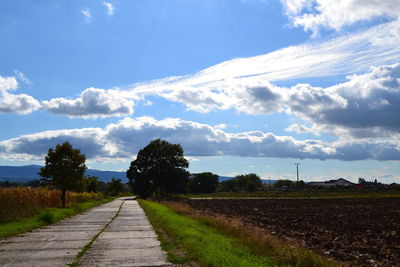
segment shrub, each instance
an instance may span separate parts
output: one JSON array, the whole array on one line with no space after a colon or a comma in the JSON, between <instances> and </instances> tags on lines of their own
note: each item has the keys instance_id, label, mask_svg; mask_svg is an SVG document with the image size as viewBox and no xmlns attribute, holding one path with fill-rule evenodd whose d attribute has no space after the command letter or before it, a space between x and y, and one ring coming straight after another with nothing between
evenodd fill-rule
<instances>
[{"instance_id":1,"label":"shrub","mask_svg":"<svg viewBox=\"0 0 400 267\"><path fill-rule=\"evenodd\" d=\"M43 213L39 216L38 220L41 221L46 222L44 223L51 224L54 220L54 213L50 212L49 213L48 211Z\"/></svg>"}]
</instances>

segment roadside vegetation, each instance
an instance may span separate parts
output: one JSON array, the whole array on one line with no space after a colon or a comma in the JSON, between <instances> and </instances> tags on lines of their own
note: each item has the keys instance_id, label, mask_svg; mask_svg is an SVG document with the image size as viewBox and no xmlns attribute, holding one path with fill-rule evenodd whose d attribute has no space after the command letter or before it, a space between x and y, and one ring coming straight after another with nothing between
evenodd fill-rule
<instances>
[{"instance_id":1,"label":"roadside vegetation","mask_svg":"<svg viewBox=\"0 0 400 267\"><path fill-rule=\"evenodd\" d=\"M74 149L70 143L66 142L62 144L58 144L55 149L50 148L48 154L45 159L46 163L39 173L44 179L33 181L26 186L5 182L1 184L5 188L0 188L0 237L13 235L34 229L38 227L56 222L62 219L76 214L95 206L109 201L118 196L123 192L124 186L120 179L113 179L106 184L97 180L97 177L91 176L84 176L86 169L85 161L86 159L85 155L80 153L80 149Z\"/></svg>"},{"instance_id":2,"label":"roadside vegetation","mask_svg":"<svg viewBox=\"0 0 400 267\"><path fill-rule=\"evenodd\" d=\"M164 204L142 200L138 200L159 236L163 247L168 253L168 260L174 263L183 263L194 262L198 263L202 266L338 266L338 264L304 249L297 247L290 247L275 238L252 232L242 227L239 223L235 223L224 218L212 217L195 214L192 209L187 206L180 204Z\"/></svg>"},{"instance_id":3,"label":"roadside vegetation","mask_svg":"<svg viewBox=\"0 0 400 267\"><path fill-rule=\"evenodd\" d=\"M0 223L6 222L18 219L29 217L36 215L46 208L52 208L61 207L61 194L60 190L41 188L11 187L13 188L0 188ZM75 207L83 202L96 201L103 199L102 193L86 192L81 193L69 192L66 196L68 207Z\"/></svg>"},{"instance_id":4,"label":"roadside vegetation","mask_svg":"<svg viewBox=\"0 0 400 267\"><path fill-rule=\"evenodd\" d=\"M29 217L21 216L17 219L9 220L2 220L0 223L0 238L19 234L25 232L53 223L57 222L63 219L77 214L87 210L93 207L113 200L113 198L109 197L98 199L96 197L89 200L88 198L88 194L84 193L85 197L80 193L73 194L78 197L77 199L86 201L82 202L72 202L64 208L52 207L42 208L34 207L30 206L28 209L31 215ZM23 205L17 209L22 213L27 206ZM0 209L3 212L3 205ZM17 207L16 205L13 206Z\"/></svg>"}]
</instances>

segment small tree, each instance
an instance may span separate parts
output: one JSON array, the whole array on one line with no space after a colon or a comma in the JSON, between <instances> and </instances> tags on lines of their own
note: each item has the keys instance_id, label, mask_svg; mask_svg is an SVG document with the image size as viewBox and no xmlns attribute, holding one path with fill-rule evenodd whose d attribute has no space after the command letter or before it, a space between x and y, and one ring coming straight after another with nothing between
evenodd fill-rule
<instances>
[{"instance_id":1,"label":"small tree","mask_svg":"<svg viewBox=\"0 0 400 267\"><path fill-rule=\"evenodd\" d=\"M253 192L262 187L262 182L259 176L253 173L249 174L236 176L235 179L237 182L238 187L240 191L246 191Z\"/></svg>"},{"instance_id":2,"label":"small tree","mask_svg":"<svg viewBox=\"0 0 400 267\"><path fill-rule=\"evenodd\" d=\"M55 187L61 190L62 194L61 195L62 207L65 207L65 202L66 194L67 190L71 190L75 189L82 179L85 172L87 168L85 164L86 158L84 154L81 154L79 149L74 149L69 142L65 142L62 144L57 144L55 149L50 148L48 151L48 154L45 158L45 166L40 169L39 175L41 176L48 182Z\"/></svg>"},{"instance_id":3,"label":"small tree","mask_svg":"<svg viewBox=\"0 0 400 267\"><path fill-rule=\"evenodd\" d=\"M123 184L121 180L121 179L112 178L112 180L107 184L107 188L106 193L111 195L112 196L116 196L120 194L123 190Z\"/></svg>"},{"instance_id":4,"label":"small tree","mask_svg":"<svg viewBox=\"0 0 400 267\"><path fill-rule=\"evenodd\" d=\"M99 184L98 177L94 176L89 176L85 177L85 191L88 192L99 192Z\"/></svg>"},{"instance_id":5,"label":"small tree","mask_svg":"<svg viewBox=\"0 0 400 267\"><path fill-rule=\"evenodd\" d=\"M159 195L163 197L168 196L169 193L173 193L184 192L188 183L188 178L189 174L186 170L189 164L187 160L184 157L182 147L178 144L172 144L164 140L157 139L150 142L146 147L139 151L136 160L132 161L130 167L127 172L127 176L129 179L129 184L136 193L145 198L152 194Z\"/></svg>"}]
</instances>

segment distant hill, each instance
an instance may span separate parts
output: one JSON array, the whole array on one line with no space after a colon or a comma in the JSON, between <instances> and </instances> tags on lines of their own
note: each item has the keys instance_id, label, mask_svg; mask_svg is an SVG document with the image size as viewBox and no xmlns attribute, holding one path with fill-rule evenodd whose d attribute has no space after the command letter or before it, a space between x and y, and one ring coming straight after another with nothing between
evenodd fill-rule
<instances>
[{"instance_id":1,"label":"distant hill","mask_svg":"<svg viewBox=\"0 0 400 267\"><path fill-rule=\"evenodd\" d=\"M7 181L12 182L25 183L29 181L42 178L38 174L42 166L38 165L28 165L26 166L0 166L0 181ZM128 182L125 172L107 171L103 171L91 169L86 170L86 175L94 176L98 177L100 181L107 182L111 181L112 178L117 178L121 179L124 183ZM219 176L219 182L221 182L235 178L233 177L223 176ZM272 184L277 180L262 180L263 183L266 184L270 183Z\"/></svg>"},{"instance_id":2,"label":"distant hill","mask_svg":"<svg viewBox=\"0 0 400 267\"><path fill-rule=\"evenodd\" d=\"M29 165L25 166L0 166L0 181L6 181L24 183L33 180L42 178L38 174L42 166L36 165ZM88 169L85 174L87 175L94 176L98 177L100 181L107 182L111 181L112 178L119 178L125 183L128 181L126 177L126 172L107 171L103 171L92 169Z\"/></svg>"}]
</instances>

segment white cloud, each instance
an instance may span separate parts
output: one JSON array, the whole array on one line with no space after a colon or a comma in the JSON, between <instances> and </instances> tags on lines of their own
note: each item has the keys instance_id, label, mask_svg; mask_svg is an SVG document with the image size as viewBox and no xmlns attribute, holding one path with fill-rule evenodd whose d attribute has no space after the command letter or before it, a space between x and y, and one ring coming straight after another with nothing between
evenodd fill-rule
<instances>
[{"instance_id":1,"label":"white cloud","mask_svg":"<svg viewBox=\"0 0 400 267\"><path fill-rule=\"evenodd\" d=\"M43 108L54 114L61 115L66 115L70 117L95 118L102 118L116 116L124 116L133 114L134 110L134 100L128 97L125 92L114 90L108 90L93 88L88 88L82 92L78 98L71 100L63 98L55 98L48 101L43 101L42 104Z\"/></svg>"},{"instance_id":2,"label":"white cloud","mask_svg":"<svg viewBox=\"0 0 400 267\"><path fill-rule=\"evenodd\" d=\"M293 25L302 27L306 30L311 30L314 34L318 32L321 27L333 29L337 31L341 30L344 26L348 26L360 21L365 21L380 17L384 18L393 19L399 18L400 12L400 4L398 0L385 0L383 1L369 0L288 0L280 0L286 10L286 13L292 21Z\"/></svg>"},{"instance_id":3,"label":"white cloud","mask_svg":"<svg viewBox=\"0 0 400 267\"><path fill-rule=\"evenodd\" d=\"M368 71L371 66L380 66L386 64L396 63L400 55L400 38L397 38L397 33L400 33L400 21L383 24L361 32L340 37L329 41L321 42L316 41L301 45L284 48L267 54L248 58L238 58L221 63L191 75L166 78L146 83L133 85L132 92L140 96L153 95L162 96L170 100L184 103L188 109L204 112L220 109L224 110L239 107L239 110L250 113L266 113L279 111L279 107L273 104L277 102L276 97L281 96L278 91L282 89L274 85L270 82L285 81L315 77L323 77L363 72ZM257 96L269 101L271 107L258 106L252 107L255 102L250 97Z\"/></svg>"},{"instance_id":4,"label":"white cloud","mask_svg":"<svg viewBox=\"0 0 400 267\"><path fill-rule=\"evenodd\" d=\"M202 72L191 77L156 82L135 87L132 91L138 94L142 92L157 94L173 101L180 102L186 105L188 109L200 112L207 112L218 110L234 109L249 114L260 114L285 113L299 117L307 121L312 125L310 129L298 125L288 128L300 132L313 132L317 135L322 132L330 132L342 137L351 136L362 138L368 138L391 137L400 133L400 124L398 118L400 114L399 104L400 100L400 63L372 68L367 74L349 76L348 81L328 88L317 87L306 84L298 84L289 88L275 86L262 76L254 76L219 80L195 84Z\"/></svg>"},{"instance_id":5,"label":"white cloud","mask_svg":"<svg viewBox=\"0 0 400 267\"><path fill-rule=\"evenodd\" d=\"M112 16L114 13L114 7L112 3L110 2L103 1L103 5L106 7L108 15Z\"/></svg>"},{"instance_id":6,"label":"white cloud","mask_svg":"<svg viewBox=\"0 0 400 267\"><path fill-rule=\"evenodd\" d=\"M227 125L225 124L219 124L214 126L215 129L219 129L223 130L223 129L227 128Z\"/></svg>"},{"instance_id":7,"label":"white cloud","mask_svg":"<svg viewBox=\"0 0 400 267\"><path fill-rule=\"evenodd\" d=\"M86 8L81 10L80 11L81 13L84 17L85 21L90 21L90 20L92 16L90 11Z\"/></svg>"},{"instance_id":8,"label":"white cloud","mask_svg":"<svg viewBox=\"0 0 400 267\"><path fill-rule=\"evenodd\" d=\"M223 62L192 75L170 77L145 83L132 85L130 90L108 90L100 89L96 94L88 89L84 91L79 98L72 100L60 98L42 102L46 109L55 114L63 114L73 117L104 117L130 115L133 111L134 101L153 95L161 96L171 101L180 102L186 105L187 109L203 112L218 110L236 109L249 114L265 114L285 111L288 100L296 95L290 95L288 89L279 87L270 82L285 81L302 78L319 77L361 72L367 70L371 67L396 62L400 55L400 38L396 38L396 34L400 31L400 21L390 23L384 24L362 32L337 38L326 42L313 42L286 48L263 55L247 58L239 58ZM344 105L343 99L338 95L329 94L322 89L304 85L298 85L293 91L298 91L299 102L305 97L312 97L326 101L330 101L329 105ZM101 101L97 103L88 100L98 98L101 94ZM143 105L148 105L152 102L146 101ZM319 107L315 104L314 111Z\"/></svg>"},{"instance_id":9,"label":"white cloud","mask_svg":"<svg viewBox=\"0 0 400 267\"><path fill-rule=\"evenodd\" d=\"M145 106L151 106L155 104L151 101L149 100L147 100L142 104Z\"/></svg>"},{"instance_id":10,"label":"white cloud","mask_svg":"<svg viewBox=\"0 0 400 267\"><path fill-rule=\"evenodd\" d=\"M32 81L31 81L27 78L25 74L17 70L14 71L14 72L17 78L21 81L27 84L31 85L33 84Z\"/></svg>"},{"instance_id":11,"label":"white cloud","mask_svg":"<svg viewBox=\"0 0 400 267\"><path fill-rule=\"evenodd\" d=\"M4 91L15 90L18 88L18 83L15 77L4 77L0 76L0 91Z\"/></svg>"},{"instance_id":12,"label":"white cloud","mask_svg":"<svg viewBox=\"0 0 400 267\"><path fill-rule=\"evenodd\" d=\"M142 148L155 138L162 138L174 143L180 143L183 147L187 157L214 156L272 157L295 158L357 160L369 159L382 160L400 160L400 142L396 140L344 140L333 142L325 142L317 140L297 140L288 136L277 136L271 133L266 133L257 131L232 134L208 125L179 119L172 119L156 120L150 117L140 117L135 119L126 118L116 123L110 124L104 128L91 128L49 131L28 135L6 140L0 142L0 155L4 157L23 160L30 159L38 160L46 154L49 147L53 147L57 144L68 140L73 146L79 148L90 160L103 159L131 159Z\"/></svg>"},{"instance_id":13,"label":"white cloud","mask_svg":"<svg viewBox=\"0 0 400 267\"><path fill-rule=\"evenodd\" d=\"M16 90L18 87L18 83L15 77L4 77L0 76L0 113L9 113L26 114L38 109L40 106L39 102L31 96L24 94L12 94L8 92L11 90Z\"/></svg>"},{"instance_id":14,"label":"white cloud","mask_svg":"<svg viewBox=\"0 0 400 267\"><path fill-rule=\"evenodd\" d=\"M400 109L399 105L400 101L400 63L373 68L369 73L349 77L349 81L347 82L323 89L324 93L332 99L333 106L320 99L306 99L304 101L291 97L293 103L290 107L289 113L302 117L304 119L313 123L312 129L319 131L327 131L332 132L339 136L351 136L359 138L392 138L400 135ZM294 92L295 96L300 92Z\"/></svg>"},{"instance_id":15,"label":"white cloud","mask_svg":"<svg viewBox=\"0 0 400 267\"><path fill-rule=\"evenodd\" d=\"M301 134L309 134L320 135L320 129L315 129L315 125L314 127L309 127L305 125L297 123L291 125L285 129L285 131L290 131L295 132Z\"/></svg>"}]
</instances>

